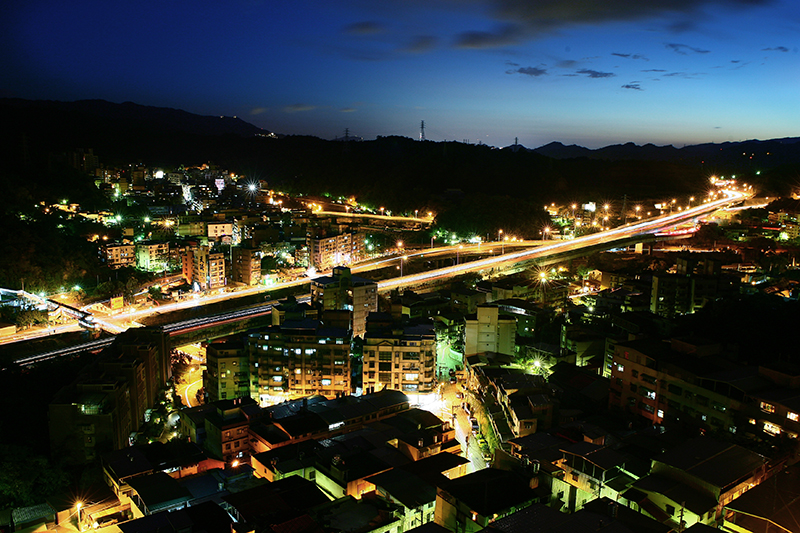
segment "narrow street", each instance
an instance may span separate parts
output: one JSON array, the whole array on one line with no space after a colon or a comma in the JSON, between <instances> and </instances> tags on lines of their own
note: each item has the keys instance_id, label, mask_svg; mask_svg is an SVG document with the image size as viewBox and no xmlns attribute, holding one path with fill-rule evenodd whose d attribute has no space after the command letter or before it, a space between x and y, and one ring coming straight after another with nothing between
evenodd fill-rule
<instances>
[{"instance_id":1,"label":"narrow street","mask_svg":"<svg viewBox=\"0 0 800 533\"><path fill-rule=\"evenodd\" d=\"M473 435L469 416L461 405L466 401L463 397L464 391L460 383L452 384L448 382L442 385L442 420L449 420L455 428L457 440L462 444L462 451L466 450L466 458L470 460L470 465L467 469L471 472L482 469L487 467L487 463L477 435Z\"/></svg>"}]
</instances>

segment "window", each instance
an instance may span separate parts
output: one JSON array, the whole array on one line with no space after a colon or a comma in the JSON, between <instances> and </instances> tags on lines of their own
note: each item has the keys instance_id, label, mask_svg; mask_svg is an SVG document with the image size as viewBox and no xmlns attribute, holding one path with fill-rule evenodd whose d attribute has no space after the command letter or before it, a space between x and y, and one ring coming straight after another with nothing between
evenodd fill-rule
<instances>
[{"instance_id":1,"label":"window","mask_svg":"<svg viewBox=\"0 0 800 533\"><path fill-rule=\"evenodd\" d=\"M660 410L657 410L657 415L659 418L663 418L664 416L664 411L662 409L658 409Z\"/></svg>"},{"instance_id":2,"label":"window","mask_svg":"<svg viewBox=\"0 0 800 533\"><path fill-rule=\"evenodd\" d=\"M632 375L632 377L637 378L639 374L638 370L632 369L631 373Z\"/></svg>"},{"instance_id":3,"label":"window","mask_svg":"<svg viewBox=\"0 0 800 533\"><path fill-rule=\"evenodd\" d=\"M778 425L774 424L770 422L764 422L764 432L774 436L777 436L781 434L782 428Z\"/></svg>"},{"instance_id":4,"label":"window","mask_svg":"<svg viewBox=\"0 0 800 533\"><path fill-rule=\"evenodd\" d=\"M331 384L331 379L322 379L321 381L321 385L324 386L330 386Z\"/></svg>"},{"instance_id":5,"label":"window","mask_svg":"<svg viewBox=\"0 0 800 533\"><path fill-rule=\"evenodd\" d=\"M666 512L671 516L674 516L675 510L676 510L674 506L667 504L666 503L665 508Z\"/></svg>"},{"instance_id":6,"label":"window","mask_svg":"<svg viewBox=\"0 0 800 533\"><path fill-rule=\"evenodd\" d=\"M617 363L617 371L620 372L624 372L624 366L621 364Z\"/></svg>"},{"instance_id":7,"label":"window","mask_svg":"<svg viewBox=\"0 0 800 533\"><path fill-rule=\"evenodd\" d=\"M774 413L775 411L775 406L772 404L765 402L761 402L760 405L761 410L762 410L768 413Z\"/></svg>"},{"instance_id":8,"label":"window","mask_svg":"<svg viewBox=\"0 0 800 533\"><path fill-rule=\"evenodd\" d=\"M800 421L800 415L799 415L796 413L789 411L787 414L787 418L791 420L796 422Z\"/></svg>"}]
</instances>

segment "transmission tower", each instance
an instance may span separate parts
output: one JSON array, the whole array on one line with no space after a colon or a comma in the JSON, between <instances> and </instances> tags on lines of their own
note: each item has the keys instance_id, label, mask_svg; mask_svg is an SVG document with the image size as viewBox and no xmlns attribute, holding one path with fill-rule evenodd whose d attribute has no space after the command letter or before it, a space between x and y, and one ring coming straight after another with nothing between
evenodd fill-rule
<instances>
[{"instance_id":1,"label":"transmission tower","mask_svg":"<svg viewBox=\"0 0 800 533\"><path fill-rule=\"evenodd\" d=\"M420 140L422 141L426 140L425 133L424 128L425 130L425 124L424 120L421 121L420 132Z\"/></svg>"}]
</instances>

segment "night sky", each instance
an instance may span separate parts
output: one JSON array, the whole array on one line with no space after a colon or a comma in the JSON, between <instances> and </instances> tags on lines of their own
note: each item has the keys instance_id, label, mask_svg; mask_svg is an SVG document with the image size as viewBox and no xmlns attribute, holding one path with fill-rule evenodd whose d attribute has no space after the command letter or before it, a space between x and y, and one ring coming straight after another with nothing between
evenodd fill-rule
<instances>
[{"instance_id":1,"label":"night sky","mask_svg":"<svg viewBox=\"0 0 800 533\"><path fill-rule=\"evenodd\" d=\"M679 145L800 135L800 2L793 0L353 0L262 1L256 0L65 1L7 0L0 9L0 97L64 100L95 99L177 108L205 115L234 115L273 132L334 138L348 131L369 140L379 135L419 136L420 120L426 123L426 138L433 140L464 140L505 147L515 141L534 148L554 140L593 148L623 142Z\"/></svg>"}]
</instances>

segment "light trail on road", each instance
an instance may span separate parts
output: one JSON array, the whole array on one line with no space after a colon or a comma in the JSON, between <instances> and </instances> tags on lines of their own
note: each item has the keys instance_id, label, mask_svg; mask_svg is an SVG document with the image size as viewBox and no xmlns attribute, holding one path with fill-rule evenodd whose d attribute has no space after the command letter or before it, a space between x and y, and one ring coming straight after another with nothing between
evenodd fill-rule
<instances>
[{"instance_id":1,"label":"light trail on road","mask_svg":"<svg viewBox=\"0 0 800 533\"><path fill-rule=\"evenodd\" d=\"M559 241L530 250L518 251L427 272L379 281L379 291L391 290L402 286L422 283L444 277L455 276L499 266L505 263L512 263L544 256L552 253L572 250L582 247L605 243L621 237L652 233L662 228L670 226L720 208L730 203L744 199L747 195L737 191L723 190L725 198L706 203L680 212L622 226L609 230L566 241Z\"/></svg>"}]
</instances>

